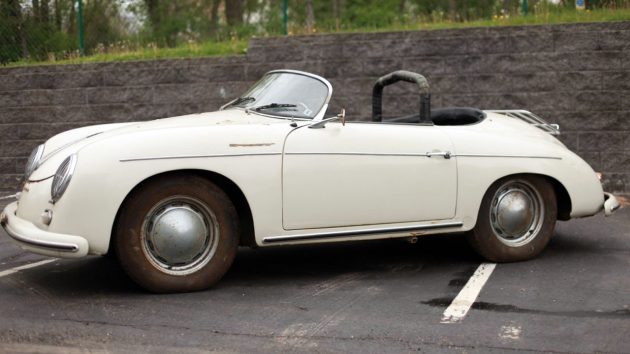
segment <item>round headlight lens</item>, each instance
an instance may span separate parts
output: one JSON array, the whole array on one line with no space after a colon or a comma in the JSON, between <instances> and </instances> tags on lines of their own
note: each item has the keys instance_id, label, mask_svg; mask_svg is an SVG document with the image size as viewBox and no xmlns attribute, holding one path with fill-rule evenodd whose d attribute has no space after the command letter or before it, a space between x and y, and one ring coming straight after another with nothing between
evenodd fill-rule
<instances>
[{"instance_id":1,"label":"round headlight lens","mask_svg":"<svg viewBox=\"0 0 630 354\"><path fill-rule=\"evenodd\" d=\"M64 193L72 177L77 162L77 158L76 154L72 154L64 160L58 169L54 176L51 188L51 195L53 203L58 201Z\"/></svg>"},{"instance_id":2,"label":"round headlight lens","mask_svg":"<svg viewBox=\"0 0 630 354\"><path fill-rule=\"evenodd\" d=\"M27 161L25 168L25 179L28 179L30 176L38 166L39 163L43 155L44 149L44 144L42 144L33 149Z\"/></svg>"}]
</instances>

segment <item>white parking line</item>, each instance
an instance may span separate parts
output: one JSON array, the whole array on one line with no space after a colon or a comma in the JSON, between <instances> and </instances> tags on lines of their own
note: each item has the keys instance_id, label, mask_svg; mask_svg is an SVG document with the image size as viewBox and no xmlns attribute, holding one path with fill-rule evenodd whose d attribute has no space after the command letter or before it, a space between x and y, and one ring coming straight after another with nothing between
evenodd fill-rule
<instances>
[{"instance_id":1,"label":"white parking line","mask_svg":"<svg viewBox=\"0 0 630 354\"><path fill-rule=\"evenodd\" d=\"M32 268L47 264L57 260L56 258L51 258L53 259L48 259L33 263L27 264L13 268L2 271L0 271L0 278L5 276L19 272L19 271Z\"/></svg>"},{"instance_id":2,"label":"white parking line","mask_svg":"<svg viewBox=\"0 0 630 354\"><path fill-rule=\"evenodd\" d=\"M448 308L444 311L441 323L456 323L461 322L466 315L470 308L476 300L481 290L489 278L496 266L496 263L482 263L468 281L457 296L452 302Z\"/></svg>"}]
</instances>

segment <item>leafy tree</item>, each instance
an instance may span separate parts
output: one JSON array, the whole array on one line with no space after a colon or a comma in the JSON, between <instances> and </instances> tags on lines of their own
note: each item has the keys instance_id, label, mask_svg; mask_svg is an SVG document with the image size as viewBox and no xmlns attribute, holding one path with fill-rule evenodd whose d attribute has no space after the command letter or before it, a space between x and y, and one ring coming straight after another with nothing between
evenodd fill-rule
<instances>
[{"instance_id":1,"label":"leafy tree","mask_svg":"<svg viewBox=\"0 0 630 354\"><path fill-rule=\"evenodd\" d=\"M0 38L3 38L0 42L0 63L4 64L11 61L19 60L19 58L26 55L26 49L23 42L22 32L23 28L21 8L19 0L4 0L0 2Z\"/></svg>"},{"instance_id":2,"label":"leafy tree","mask_svg":"<svg viewBox=\"0 0 630 354\"><path fill-rule=\"evenodd\" d=\"M116 1L106 0L90 0L85 2L84 9L85 39L85 45L89 52L99 48L105 48L108 44L117 42L122 40L126 33L126 25L120 14L120 9L119 5Z\"/></svg>"},{"instance_id":3,"label":"leafy tree","mask_svg":"<svg viewBox=\"0 0 630 354\"><path fill-rule=\"evenodd\" d=\"M225 13L228 26L238 26L243 24L243 20L245 0L225 0Z\"/></svg>"}]
</instances>

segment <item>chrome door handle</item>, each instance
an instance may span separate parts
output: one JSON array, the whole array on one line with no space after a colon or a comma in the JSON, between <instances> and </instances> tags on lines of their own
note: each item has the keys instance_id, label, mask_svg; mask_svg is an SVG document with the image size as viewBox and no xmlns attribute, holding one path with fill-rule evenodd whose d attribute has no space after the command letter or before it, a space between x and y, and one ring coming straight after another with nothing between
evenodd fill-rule
<instances>
[{"instance_id":1,"label":"chrome door handle","mask_svg":"<svg viewBox=\"0 0 630 354\"><path fill-rule=\"evenodd\" d=\"M450 159L451 157L451 152L449 151L437 151L433 152L427 152L425 156L431 158L429 157L437 156L441 156L445 159Z\"/></svg>"}]
</instances>

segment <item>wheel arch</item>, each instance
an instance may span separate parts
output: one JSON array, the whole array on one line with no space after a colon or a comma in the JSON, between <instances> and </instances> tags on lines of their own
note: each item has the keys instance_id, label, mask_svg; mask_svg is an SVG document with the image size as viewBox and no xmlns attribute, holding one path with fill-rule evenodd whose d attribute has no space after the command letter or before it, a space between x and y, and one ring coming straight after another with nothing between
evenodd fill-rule
<instances>
[{"instance_id":1,"label":"wheel arch","mask_svg":"<svg viewBox=\"0 0 630 354\"><path fill-rule=\"evenodd\" d=\"M475 251L484 258L492 262L515 262L529 260L540 254L546 247L553 234L554 230L561 209L560 202L564 201L563 186L554 178L542 173L514 173L505 175L492 182L484 194L478 212L478 218L475 225L466 235L467 240ZM521 193L531 195L527 198L532 202L525 204L526 213L518 206L512 210L512 201L508 198L507 204L496 200L500 193L509 192L510 187L522 183L528 185ZM501 217L498 210L507 210L505 215L507 223L500 222Z\"/></svg>"},{"instance_id":2,"label":"wheel arch","mask_svg":"<svg viewBox=\"0 0 630 354\"><path fill-rule=\"evenodd\" d=\"M571 219L572 203L571 198L569 193L565 186L558 180L550 176L546 175L541 175L549 181L552 185L554 189L556 194L558 211L557 212L557 219L564 221Z\"/></svg>"},{"instance_id":3,"label":"wheel arch","mask_svg":"<svg viewBox=\"0 0 630 354\"><path fill-rule=\"evenodd\" d=\"M215 184L225 192L231 200L237 210L239 221L239 245L251 247L257 247L254 228L253 219L250 206L244 194L239 186L230 179L221 174L212 171L195 169L185 169L183 170L177 170L167 171L152 175L137 183L125 196L117 210L112 229L112 234L110 237L108 253L111 252L114 240L113 233L119 220L120 214L131 195L136 191L140 189L147 183L152 180L166 176L189 175L197 175Z\"/></svg>"},{"instance_id":4,"label":"wheel arch","mask_svg":"<svg viewBox=\"0 0 630 354\"><path fill-rule=\"evenodd\" d=\"M509 174L498 178L489 185L484 195L490 187L499 181L505 179L513 177L524 176L538 176L543 178L549 182L552 186L554 190L556 195L557 205L557 216L558 220L569 220L572 208L572 203L570 195L568 191L564 185L557 179L551 176L543 174L537 173L516 173L514 174Z\"/></svg>"}]
</instances>

